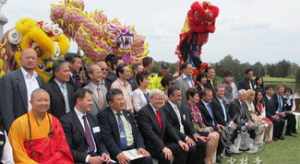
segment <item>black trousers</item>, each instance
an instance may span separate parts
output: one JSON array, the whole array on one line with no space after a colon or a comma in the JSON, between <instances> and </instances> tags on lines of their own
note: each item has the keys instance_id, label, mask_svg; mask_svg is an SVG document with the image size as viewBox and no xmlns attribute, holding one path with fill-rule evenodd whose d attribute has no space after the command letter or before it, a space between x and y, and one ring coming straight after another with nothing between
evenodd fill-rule
<instances>
[{"instance_id":1,"label":"black trousers","mask_svg":"<svg viewBox=\"0 0 300 164\"><path fill-rule=\"evenodd\" d=\"M286 135L291 135L292 133L296 133L296 118L294 114L290 113L286 113L286 117L285 118L283 118L287 120L287 124Z\"/></svg>"},{"instance_id":2,"label":"black trousers","mask_svg":"<svg viewBox=\"0 0 300 164\"><path fill-rule=\"evenodd\" d=\"M273 123L273 137L275 138L279 138L283 136L283 130L285 122L285 121L284 119L280 119L276 120L275 119L271 119Z\"/></svg>"},{"instance_id":3,"label":"black trousers","mask_svg":"<svg viewBox=\"0 0 300 164\"><path fill-rule=\"evenodd\" d=\"M172 164L188 164L187 161L188 156L188 152L185 152L185 151L181 149L179 145L175 143L170 143L172 144L166 144L167 147L170 148L173 154L174 159ZM159 164L171 164L171 161L165 159L164 154L160 151L158 152L153 152L151 153L152 157L156 159L156 161L157 159Z\"/></svg>"},{"instance_id":4,"label":"black trousers","mask_svg":"<svg viewBox=\"0 0 300 164\"><path fill-rule=\"evenodd\" d=\"M152 159L151 157L146 157L144 158L137 159L129 162L131 163L129 164L153 164Z\"/></svg>"}]
</instances>

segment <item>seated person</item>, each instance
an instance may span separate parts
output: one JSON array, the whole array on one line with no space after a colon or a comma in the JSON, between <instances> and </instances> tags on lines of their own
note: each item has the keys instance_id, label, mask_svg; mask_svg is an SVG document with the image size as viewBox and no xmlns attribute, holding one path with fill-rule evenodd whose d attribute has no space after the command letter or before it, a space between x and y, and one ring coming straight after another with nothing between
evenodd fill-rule
<instances>
[{"instance_id":1,"label":"seated person","mask_svg":"<svg viewBox=\"0 0 300 164\"><path fill-rule=\"evenodd\" d=\"M9 139L13 149L14 160L16 164L17 163L35 164L39 163L48 164L52 164L57 162L67 164L72 164L74 163L70 149L68 144L62 127L58 119L53 116L47 112L50 106L50 96L45 90L41 89L37 89L32 92L30 102L32 107L31 111L21 116L15 120L10 128L9 133Z\"/></svg>"},{"instance_id":2,"label":"seated person","mask_svg":"<svg viewBox=\"0 0 300 164\"><path fill-rule=\"evenodd\" d=\"M233 138L232 139L236 142L232 146L232 147L231 151L235 153L239 153L240 149L242 151L257 151L255 147L252 146L254 142L254 140L250 138L254 138L256 137L255 133L255 129L257 128L252 119L250 113L246 104L247 95L247 91L243 89L239 91L238 99L232 102L229 106L229 114L230 118L234 123L236 125L235 134Z\"/></svg>"},{"instance_id":3,"label":"seated person","mask_svg":"<svg viewBox=\"0 0 300 164\"><path fill-rule=\"evenodd\" d=\"M157 159L159 164L171 164L173 160L173 164L186 164L187 154L188 156L189 147L186 143L182 141L178 134L175 130L170 124L165 115L161 110L165 103L165 95L161 90L155 89L149 92L149 104L142 108L137 114L137 120L144 139L147 150L149 150L152 156Z\"/></svg>"},{"instance_id":4,"label":"seated person","mask_svg":"<svg viewBox=\"0 0 300 164\"><path fill-rule=\"evenodd\" d=\"M132 113L126 110L126 102L123 95L122 91L118 89L111 89L108 93L107 97L107 101L109 105L109 107L98 114L98 120L100 124L101 130L101 134L105 144L108 150L111 155L112 159L117 160L118 163L123 164L152 164L152 160L148 151L144 149L144 142L137 125L134 117ZM129 156L127 155L125 151L135 149L136 149L138 154L142 156L142 158L134 159L136 160L131 160Z\"/></svg>"},{"instance_id":5,"label":"seated person","mask_svg":"<svg viewBox=\"0 0 300 164\"><path fill-rule=\"evenodd\" d=\"M191 163L200 164L205 158L206 137L201 137L194 128L192 122L189 109L185 106L180 105L181 101L181 92L179 88L175 87L170 87L168 90L168 96L169 100L166 103L162 110L165 114L167 119L175 130L176 130L182 140L188 145L190 149L189 154L187 161L187 163Z\"/></svg>"},{"instance_id":6,"label":"seated person","mask_svg":"<svg viewBox=\"0 0 300 164\"><path fill-rule=\"evenodd\" d=\"M96 163L109 162L110 158L107 151L105 145L104 147L103 141L100 135L100 129L97 118L96 118L91 114L89 113L93 104L92 91L85 89L79 89L75 92L74 99L76 104L73 110L69 113L65 115L61 118L61 122L63 126L66 137L72 152L75 163Z\"/></svg>"},{"instance_id":7,"label":"seated person","mask_svg":"<svg viewBox=\"0 0 300 164\"><path fill-rule=\"evenodd\" d=\"M275 106L275 101L273 95L274 95L274 91L272 87L271 86L267 86L265 89L265 94L264 101L266 108L266 116L272 121L273 125L273 140L275 141L279 139L284 139L284 127L286 123L286 121L281 117L279 113L275 112L277 111L277 108Z\"/></svg>"},{"instance_id":8,"label":"seated person","mask_svg":"<svg viewBox=\"0 0 300 164\"><path fill-rule=\"evenodd\" d=\"M199 102L200 102L200 98L198 90L193 88L189 88L191 89L188 89L186 95L188 104L187 104L192 120L193 125L195 129L206 142L206 147L205 164L209 164L213 163L217 150L220 136L218 132L214 131L210 131L208 127L204 124L202 115L198 106Z\"/></svg>"}]
</instances>

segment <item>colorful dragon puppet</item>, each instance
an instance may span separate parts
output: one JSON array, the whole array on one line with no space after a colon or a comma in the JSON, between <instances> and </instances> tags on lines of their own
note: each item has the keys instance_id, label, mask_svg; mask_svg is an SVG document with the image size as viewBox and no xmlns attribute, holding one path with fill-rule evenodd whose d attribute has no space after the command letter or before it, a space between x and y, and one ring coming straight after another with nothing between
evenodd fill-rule
<instances>
[{"instance_id":1,"label":"colorful dragon puppet","mask_svg":"<svg viewBox=\"0 0 300 164\"><path fill-rule=\"evenodd\" d=\"M207 43L208 39L209 33L215 33L215 23L217 16L218 18L219 11L218 7L213 5L206 1L201 2L196 0L191 6L189 11L188 11L184 26L180 35L180 39L179 44L177 47L176 53L178 56L181 63L185 63L186 62L192 64L196 68L195 71L196 74L206 69L208 63L202 63L200 56L201 54L202 46Z\"/></svg>"},{"instance_id":2,"label":"colorful dragon puppet","mask_svg":"<svg viewBox=\"0 0 300 164\"><path fill-rule=\"evenodd\" d=\"M93 61L100 61L104 59L108 54L113 54L117 55L123 59L125 63L129 64L133 63L140 62L142 58L148 54L148 46L146 42L144 37L140 35L135 31L134 27L127 26L120 23L117 19L109 20L105 14L101 11L96 11L88 13L84 11L84 4L82 0L64 0L57 4L53 4L51 8L51 19L61 27L66 34L76 42L78 46L84 53L87 56Z\"/></svg>"},{"instance_id":3,"label":"colorful dragon puppet","mask_svg":"<svg viewBox=\"0 0 300 164\"><path fill-rule=\"evenodd\" d=\"M68 50L70 45L69 40L63 33L62 29L59 28L57 24L48 23L41 21L36 21L32 19L28 18L23 18L18 21L15 25L15 27L7 31L2 38L0 44L0 71L2 76L6 73L16 69L20 66L20 56L23 49L29 48L33 48L37 51L38 55L38 68L35 69L44 80L48 80L52 64L53 59L65 54Z\"/></svg>"}]
</instances>

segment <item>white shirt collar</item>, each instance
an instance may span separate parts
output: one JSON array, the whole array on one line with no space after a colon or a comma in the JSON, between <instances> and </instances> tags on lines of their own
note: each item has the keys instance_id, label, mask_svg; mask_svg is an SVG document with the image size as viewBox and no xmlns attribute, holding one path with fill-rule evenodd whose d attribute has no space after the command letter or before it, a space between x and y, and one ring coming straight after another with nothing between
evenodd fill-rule
<instances>
[{"instance_id":1,"label":"white shirt collar","mask_svg":"<svg viewBox=\"0 0 300 164\"><path fill-rule=\"evenodd\" d=\"M168 100L169 104L171 105L173 109L178 109L178 106L174 103L172 101Z\"/></svg>"},{"instance_id":2,"label":"white shirt collar","mask_svg":"<svg viewBox=\"0 0 300 164\"><path fill-rule=\"evenodd\" d=\"M86 115L86 113L84 112L79 111L75 106L74 109L74 110L77 116L81 119L84 118L82 117Z\"/></svg>"},{"instance_id":3,"label":"white shirt collar","mask_svg":"<svg viewBox=\"0 0 300 164\"><path fill-rule=\"evenodd\" d=\"M158 111L160 110L158 110L150 103L149 104L156 115L157 110Z\"/></svg>"},{"instance_id":4,"label":"white shirt collar","mask_svg":"<svg viewBox=\"0 0 300 164\"><path fill-rule=\"evenodd\" d=\"M23 67L21 67L21 71L24 77L27 79L33 78L37 78L38 76L36 72L34 70L32 75L26 71Z\"/></svg>"}]
</instances>

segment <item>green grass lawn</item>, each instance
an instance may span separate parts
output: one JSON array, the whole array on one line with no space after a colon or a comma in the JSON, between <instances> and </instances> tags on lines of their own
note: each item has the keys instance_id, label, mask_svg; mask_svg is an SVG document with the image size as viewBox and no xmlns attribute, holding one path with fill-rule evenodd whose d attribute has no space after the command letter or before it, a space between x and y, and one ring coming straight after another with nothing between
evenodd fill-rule
<instances>
[{"instance_id":1,"label":"green grass lawn","mask_svg":"<svg viewBox=\"0 0 300 164\"><path fill-rule=\"evenodd\" d=\"M295 137L285 137L285 140L282 140L274 142L270 144L265 145L264 150L258 153L254 154L250 154L246 153L239 155L233 155L231 160L231 158L232 157L226 157L222 162L222 164L231 164L229 160L235 161L235 163L233 164L256 164L254 161L258 158L263 161L262 162L258 164L300 164L300 134L299 134ZM247 163L243 160L248 159Z\"/></svg>"},{"instance_id":2,"label":"green grass lawn","mask_svg":"<svg viewBox=\"0 0 300 164\"><path fill-rule=\"evenodd\" d=\"M262 78L264 79L264 81L268 83L294 83L296 82L295 78L286 78L274 77L266 76Z\"/></svg>"}]
</instances>

